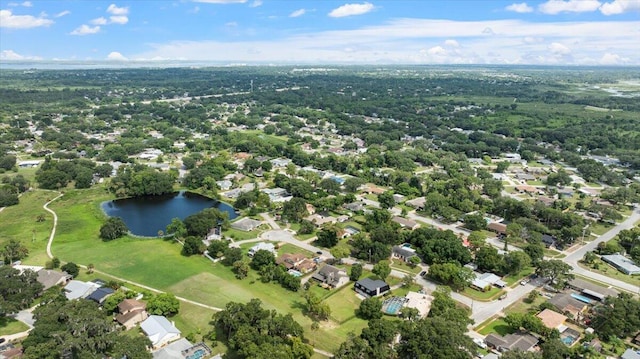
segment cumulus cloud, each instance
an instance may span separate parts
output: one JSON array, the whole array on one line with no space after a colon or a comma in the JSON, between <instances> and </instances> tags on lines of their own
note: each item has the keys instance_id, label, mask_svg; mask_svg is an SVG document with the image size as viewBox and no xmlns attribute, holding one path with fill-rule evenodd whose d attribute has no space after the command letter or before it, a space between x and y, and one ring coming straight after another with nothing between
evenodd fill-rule
<instances>
[{"instance_id":1,"label":"cumulus cloud","mask_svg":"<svg viewBox=\"0 0 640 359\"><path fill-rule=\"evenodd\" d=\"M42 58L37 56L27 56L21 55L17 53L12 50L2 50L4 51L0 51L0 60L16 61L21 60L42 60Z\"/></svg>"},{"instance_id":2,"label":"cumulus cloud","mask_svg":"<svg viewBox=\"0 0 640 359\"><path fill-rule=\"evenodd\" d=\"M629 58L619 56L618 54L606 53L600 58L599 62L600 64L605 65L621 65L625 64L629 62Z\"/></svg>"},{"instance_id":3,"label":"cumulus cloud","mask_svg":"<svg viewBox=\"0 0 640 359\"><path fill-rule=\"evenodd\" d=\"M0 10L0 27L9 28L20 29L24 29L45 26L49 26L55 22L40 15L39 17L35 17L31 15L14 15L11 10Z\"/></svg>"},{"instance_id":4,"label":"cumulus cloud","mask_svg":"<svg viewBox=\"0 0 640 359\"><path fill-rule=\"evenodd\" d=\"M255 63L259 52L259 61L270 63L354 63L363 64L423 63L566 64L588 64L586 58L595 65L606 51L629 59L628 64L640 64L640 45L635 37L628 35L635 33L640 26L640 21L567 21L547 22L516 20L459 21L407 18L399 18L375 25L358 27L353 29L298 33L294 35L264 40L206 41L175 41L163 43L149 44L150 49L131 58L145 58L186 59L196 61L214 61ZM445 39L465 39L458 47L452 46L454 42ZM484 34L483 29L489 29L491 36Z\"/></svg>"},{"instance_id":5,"label":"cumulus cloud","mask_svg":"<svg viewBox=\"0 0 640 359\"><path fill-rule=\"evenodd\" d=\"M459 41L457 41L453 39L449 39L444 42L444 45L451 47L458 47L460 46L458 42Z\"/></svg>"},{"instance_id":6,"label":"cumulus cloud","mask_svg":"<svg viewBox=\"0 0 640 359\"><path fill-rule=\"evenodd\" d=\"M328 15L328 16L337 18L341 17L345 17L365 14L371 11L375 8L373 4L366 2L359 4L346 4L332 10Z\"/></svg>"},{"instance_id":7,"label":"cumulus cloud","mask_svg":"<svg viewBox=\"0 0 640 359\"><path fill-rule=\"evenodd\" d=\"M124 56L119 52L115 52L115 51L109 53L106 59L110 61L128 61L128 58Z\"/></svg>"},{"instance_id":8,"label":"cumulus cloud","mask_svg":"<svg viewBox=\"0 0 640 359\"><path fill-rule=\"evenodd\" d=\"M107 13L114 15L127 15L129 11L128 7L119 7L114 4L112 4L106 9Z\"/></svg>"},{"instance_id":9,"label":"cumulus cloud","mask_svg":"<svg viewBox=\"0 0 640 359\"><path fill-rule=\"evenodd\" d=\"M70 14L72 13L68 10L65 10L60 12L55 15L53 15L57 18L59 18Z\"/></svg>"},{"instance_id":10,"label":"cumulus cloud","mask_svg":"<svg viewBox=\"0 0 640 359\"><path fill-rule=\"evenodd\" d=\"M127 16L119 15L117 16L110 16L109 21L110 19L110 23L115 24L124 24L128 23L128 18Z\"/></svg>"},{"instance_id":11,"label":"cumulus cloud","mask_svg":"<svg viewBox=\"0 0 640 359\"><path fill-rule=\"evenodd\" d=\"M568 47L562 44L557 42L552 42L548 47L549 50L552 54L557 55L568 55L572 52L571 51Z\"/></svg>"},{"instance_id":12,"label":"cumulus cloud","mask_svg":"<svg viewBox=\"0 0 640 359\"><path fill-rule=\"evenodd\" d=\"M21 6L26 7L32 7L33 5L31 1L23 1L25 2L21 3Z\"/></svg>"},{"instance_id":13,"label":"cumulus cloud","mask_svg":"<svg viewBox=\"0 0 640 359\"><path fill-rule=\"evenodd\" d=\"M538 8L541 12L547 14L554 15L565 12L591 12L595 11L599 9L601 5L600 1L596 0L548 0L548 1L539 5Z\"/></svg>"},{"instance_id":14,"label":"cumulus cloud","mask_svg":"<svg viewBox=\"0 0 640 359\"><path fill-rule=\"evenodd\" d=\"M640 1L636 0L614 0L613 2L605 3L599 8L602 14L609 16L609 15L613 15L620 14L630 11L636 10L640 11Z\"/></svg>"},{"instance_id":15,"label":"cumulus cloud","mask_svg":"<svg viewBox=\"0 0 640 359\"><path fill-rule=\"evenodd\" d=\"M70 34L70 35L74 35L81 36L95 34L99 32L101 28L100 26L94 26L92 27L88 25L84 24L79 27L73 30Z\"/></svg>"},{"instance_id":16,"label":"cumulus cloud","mask_svg":"<svg viewBox=\"0 0 640 359\"><path fill-rule=\"evenodd\" d=\"M293 18L302 16L303 15L307 12L306 11L304 8L293 11L289 16L289 17Z\"/></svg>"},{"instance_id":17,"label":"cumulus cloud","mask_svg":"<svg viewBox=\"0 0 640 359\"><path fill-rule=\"evenodd\" d=\"M528 13L533 12L533 8L530 6L525 2L521 3L515 3L505 7L505 10L514 12L519 13Z\"/></svg>"},{"instance_id":18,"label":"cumulus cloud","mask_svg":"<svg viewBox=\"0 0 640 359\"><path fill-rule=\"evenodd\" d=\"M263 3L263 1L261 0L255 0L249 5L249 7L253 8L261 6Z\"/></svg>"},{"instance_id":19,"label":"cumulus cloud","mask_svg":"<svg viewBox=\"0 0 640 359\"><path fill-rule=\"evenodd\" d=\"M91 24L96 25L106 25L108 21L107 20L107 19L103 17L98 17L100 18L92 19L90 22Z\"/></svg>"}]
</instances>

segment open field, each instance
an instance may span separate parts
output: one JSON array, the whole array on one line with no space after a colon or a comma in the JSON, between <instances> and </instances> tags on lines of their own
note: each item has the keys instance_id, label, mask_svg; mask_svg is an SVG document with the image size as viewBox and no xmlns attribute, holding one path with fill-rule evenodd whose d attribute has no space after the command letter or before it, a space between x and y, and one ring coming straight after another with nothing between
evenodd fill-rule
<instances>
[{"instance_id":1,"label":"open field","mask_svg":"<svg viewBox=\"0 0 640 359\"><path fill-rule=\"evenodd\" d=\"M28 330L29 328L27 325L15 319L8 317L0 317L0 336L9 335L19 333Z\"/></svg>"},{"instance_id":2,"label":"open field","mask_svg":"<svg viewBox=\"0 0 640 359\"><path fill-rule=\"evenodd\" d=\"M491 319L486 322L481 324L478 328L477 332L483 335L487 335L491 333L496 333L504 336L512 332L509 327L506 323L502 318L494 318L496 319Z\"/></svg>"},{"instance_id":3,"label":"open field","mask_svg":"<svg viewBox=\"0 0 640 359\"><path fill-rule=\"evenodd\" d=\"M57 196L56 192L36 190L28 192L20 196L20 204L5 208L0 214L0 247L8 240L13 239L21 241L29 250L29 256L23 262L27 264L38 265L44 265L47 260L46 251L46 246L53 223L53 218L49 212L45 211L42 207L47 201ZM42 222L37 222L38 216L43 216L45 220Z\"/></svg>"}]
</instances>

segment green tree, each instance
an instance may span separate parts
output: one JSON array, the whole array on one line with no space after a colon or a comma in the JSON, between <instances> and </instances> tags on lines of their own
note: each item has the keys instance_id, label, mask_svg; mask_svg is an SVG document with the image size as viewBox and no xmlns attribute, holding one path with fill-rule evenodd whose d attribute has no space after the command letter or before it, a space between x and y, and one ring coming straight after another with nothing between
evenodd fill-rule
<instances>
[{"instance_id":1,"label":"green tree","mask_svg":"<svg viewBox=\"0 0 640 359\"><path fill-rule=\"evenodd\" d=\"M254 255L251 261L251 267L256 270L260 271L263 267L271 265L275 265L275 257L273 253L269 251L265 250L258 250Z\"/></svg>"},{"instance_id":2,"label":"green tree","mask_svg":"<svg viewBox=\"0 0 640 359\"><path fill-rule=\"evenodd\" d=\"M595 314L592 325L598 335L603 339L608 341L612 338L618 337L622 339L634 334L640 329L640 301L633 298L630 294L622 293L615 297L607 297L603 305L594 308Z\"/></svg>"},{"instance_id":3,"label":"green tree","mask_svg":"<svg viewBox=\"0 0 640 359\"><path fill-rule=\"evenodd\" d=\"M249 265L248 261L243 258L234 262L233 263L232 268L233 266L233 272L234 272L237 279L243 279L247 277L249 270Z\"/></svg>"},{"instance_id":4,"label":"green tree","mask_svg":"<svg viewBox=\"0 0 640 359\"><path fill-rule=\"evenodd\" d=\"M312 292L306 292L304 296L306 301L305 310L308 315L316 320L320 321L324 320L328 320L331 314L331 310L328 304L324 303L320 297L316 294Z\"/></svg>"},{"instance_id":5,"label":"green tree","mask_svg":"<svg viewBox=\"0 0 640 359\"><path fill-rule=\"evenodd\" d=\"M407 325L401 326L400 335L400 342L397 348L398 357L403 358L464 359L469 359L473 358L476 351L475 345L469 336L465 336L465 329L446 319L437 317L429 317L423 319L411 322Z\"/></svg>"},{"instance_id":6,"label":"green tree","mask_svg":"<svg viewBox=\"0 0 640 359\"><path fill-rule=\"evenodd\" d=\"M512 251L514 252L507 253L504 257L504 272L510 274L516 274L523 270L531 265L531 260L525 252L521 251Z\"/></svg>"},{"instance_id":7,"label":"green tree","mask_svg":"<svg viewBox=\"0 0 640 359\"><path fill-rule=\"evenodd\" d=\"M300 227L297 233L302 235L306 234L310 234L314 232L315 230L315 225L311 222L307 220L303 219L300 222Z\"/></svg>"},{"instance_id":8,"label":"green tree","mask_svg":"<svg viewBox=\"0 0 640 359\"><path fill-rule=\"evenodd\" d=\"M100 227L100 236L103 240L108 241L116 239L122 237L128 233L128 229L124 221L119 217L111 217Z\"/></svg>"},{"instance_id":9,"label":"green tree","mask_svg":"<svg viewBox=\"0 0 640 359\"><path fill-rule=\"evenodd\" d=\"M372 273L376 275L383 280L386 280L389 275L390 275L391 271L390 262L387 260L382 260L375 264L372 270Z\"/></svg>"},{"instance_id":10,"label":"green tree","mask_svg":"<svg viewBox=\"0 0 640 359\"><path fill-rule=\"evenodd\" d=\"M359 307L356 311L356 315L360 318L367 320L375 319L379 319L383 316L382 309L382 301L375 297L365 299L361 302Z\"/></svg>"},{"instance_id":11,"label":"green tree","mask_svg":"<svg viewBox=\"0 0 640 359\"><path fill-rule=\"evenodd\" d=\"M208 255L214 258L219 258L223 256L225 251L229 248L229 242L225 240L213 240L210 244L207 249Z\"/></svg>"},{"instance_id":12,"label":"green tree","mask_svg":"<svg viewBox=\"0 0 640 359\"><path fill-rule=\"evenodd\" d=\"M201 238L193 236L189 236L185 238L183 248L182 246L181 254L185 256L198 255L204 253L204 245Z\"/></svg>"},{"instance_id":13,"label":"green tree","mask_svg":"<svg viewBox=\"0 0 640 359\"><path fill-rule=\"evenodd\" d=\"M170 221L172 222L166 226L166 234L168 235L172 235L176 238L183 238L186 236L187 232L186 228L183 222L183 221L178 218L174 218Z\"/></svg>"},{"instance_id":14,"label":"green tree","mask_svg":"<svg viewBox=\"0 0 640 359\"><path fill-rule=\"evenodd\" d=\"M302 198L296 197L288 201L283 205L282 213L282 217L287 220L295 223L299 222L309 214L306 207L306 201Z\"/></svg>"},{"instance_id":15,"label":"green tree","mask_svg":"<svg viewBox=\"0 0 640 359\"><path fill-rule=\"evenodd\" d=\"M363 271L363 267L360 263L356 263L351 266L350 270L349 275L350 280L355 282L355 281L359 280L361 276Z\"/></svg>"},{"instance_id":16,"label":"green tree","mask_svg":"<svg viewBox=\"0 0 640 359\"><path fill-rule=\"evenodd\" d=\"M480 231L486 229L487 223L484 217L481 213L478 213L474 214L470 214L465 216L464 219L464 226L469 229L473 231Z\"/></svg>"},{"instance_id":17,"label":"green tree","mask_svg":"<svg viewBox=\"0 0 640 359\"><path fill-rule=\"evenodd\" d=\"M230 248L225 249L223 253L224 255L222 262L225 266L232 266L235 262L241 260L243 257L242 249L234 247L228 247Z\"/></svg>"},{"instance_id":18,"label":"green tree","mask_svg":"<svg viewBox=\"0 0 640 359\"><path fill-rule=\"evenodd\" d=\"M72 262L65 263L67 264L62 265L60 269L65 272L74 277L75 279L79 273L79 269L78 265Z\"/></svg>"},{"instance_id":19,"label":"green tree","mask_svg":"<svg viewBox=\"0 0 640 359\"><path fill-rule=\"evenodd\" d=\"M393 198L393 194L395 194L391 191L386 191L378 195L378 202L379 202L382 209L387 209L391 208L396 205L395 204L395 199Z\"/></svg>"},{"instance_id":20,"label":"green tree","mask_svg":"<svg viewBox=\"0 0 640 359\"><path fill-rule=\"evenodd\" d=\"M18 240L12 238L7 241L4 246L0 251L0 253L4 259L5 264L9 264L15 261L21 260L27 256L29 252L27 248Z\"/></svg>"},{"instance_id":21,"label":"green tree","mask_svg":"<svg viewBox=\"0 0 640 359\"><path fill-rule=\"evenodd\" d=\"M564 288L567 281L573 279L573 274L571 274L572 267L565 263L560 260L542 260L537 263L536 274L544 278L548 278L553 286L559 288Z\"/></svg>"},{"instance_id":22,"label":"green tree","mask_svg":"<svg viewBox=\"0 0 640 359\"><path fill-rule=\"evenodd\" d=\"M430 266L429 271L429 276L435 280L446 285L449 285L453 290L460 291L470 284L474 277L473 272L468 268L460 266L459 263L451 262L449 263L437 263Z\"/></svg>"},{"instance_id":23,"label":"green tree","mask_svg":"<svg viewBox=\"0 0 640 359\"><path fill-rule=\"evenodd\" d=\"M542 350L542 359L563 359L568 358L570 353L568 348L563 342L558 339L549 339L540 345L540 347Z\"/></svg>"},{"instance_id":24,"label":"green tree","mask_svg":"<svg viewBox=\"0 0 640 359\"><path fill-rule=\"evenodd\" d=\"M180 308L180 303L178 299L172 294L168 293L160 293L150 298L147 303L147 311L151 314L157 315L170 316L174 315L178 313Z\"/></svg>"},{"instance_id":25,"label":"green tree","mask_svg":"<svg viewBox=\"0 0 640 359\"><path fill-rule=\"evenodd\" d=\"M37 275L34 271L27 270L21 273L16 269L6 265L0 267L0 278L3 278L0 282L0 319L4 316L29 307L35 298L42 292L43 286L37 280Z\"/></svg>"},{"instance_id":26,"label":"green tree","mask_svg":"<svg viewBox=\"0 0 640 359\"><path fill-rule=\"evenodd\" d=\"M338 240L337 232L336 228L330 227L325 227L320 230L317 234L316 245L324 247L329 248L333 247L338 244L339 238Z\"/></svg>"}]
</instances>

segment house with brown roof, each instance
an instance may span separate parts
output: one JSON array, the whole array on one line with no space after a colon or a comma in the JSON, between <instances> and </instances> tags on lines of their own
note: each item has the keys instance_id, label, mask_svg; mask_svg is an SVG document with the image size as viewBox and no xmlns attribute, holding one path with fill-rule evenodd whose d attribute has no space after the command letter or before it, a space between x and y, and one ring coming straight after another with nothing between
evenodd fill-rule
<instances>
[{"instance_id":1,"label":"house with brown roof","mask_svg":"<svg viewBox=\"0 0 640 359\"><path fill-rule=\"evenodd\" d=\"M288 269L293 269L305 273L315 269L316 265L314 261L309 259L304 255L300 253L284 253L276 259L276 264L281 265Z\"/></svg>"},{"instance_id":2,"label":"house with brown roof","mask_svg":"<svg viewBox=\"0 0 640 359\"><path fill-rule=\"evenodd\" d=\"M369 185L364 188L364 192L370 194L374 194L378 195L383 193L386 191L383 189L372 184L370 185Z\"/></svg>"},{"instance_id":3,"label":"house with brown roof","mask_svg":"<svg viewBox=\"0 0 640 359\"><path fill-rule=\"evenodd\" d=\"M576 318L587 309L587 304L573 297L569 294L565 293L561 293L556 295L547 301L551 304L561 313L569 315L574 318Z\"/></svg>"},{"instance_id":4,"label":"house with brown roof","mask_svg":"<svg viewBox=\"0 0 640 359\"><path fill-rule=\"evenodd\" d=\"M538 192L538 190L536 187L528 185L519 185L515 186L515 188L519 193L523 193L534 194Z\"/></svg>"},{"instance_id":5,"label":"house with brown roof","mask_svg":"<svg viewBox=\"0 0 640 359\"><path fill-rule=\"evenodd\" d=\"M146 303L133 299L126 299L118 304L118 309L119 313L115 318L118 323L124 326L126 330L133 328L134 326L148 318L148 314L146 311Z\"/></svg>"},{"instance_id":6,"label":"house with brown roof","mask_svg":"<svg viewBox=\"0 0 640 359\"><path fill-rule=\"evenodd\" d=\"M57 285L65 285L74 278L67 273L53 270L46 269L42 269L37 272L37 281L43 285L43 292L50 288Z\"/></svg>"},{"instance_id":7,"label":"house with brown roof","mask_svg":"<svg viewBox=\"0 0 640 359\"><path fill-rule=\"evenodd\" d=\"M564 315L552 310L547 308L541 312L536 315L542 322L544 326L550 329L557 329L564 325L564 323L568 318Z\"/></svg>"},{"instance_id":8,"label":"house with brown roof","mask_svg":"<svg viewBox=\"0 0 640 359\"><path fill-rule=\"evenodd\" d=\"M397 223L403 228L414 230L420 227L419 223L415 221L397 216L396 216L392 218L393 222Z\"/></svg>"}]
</instances>

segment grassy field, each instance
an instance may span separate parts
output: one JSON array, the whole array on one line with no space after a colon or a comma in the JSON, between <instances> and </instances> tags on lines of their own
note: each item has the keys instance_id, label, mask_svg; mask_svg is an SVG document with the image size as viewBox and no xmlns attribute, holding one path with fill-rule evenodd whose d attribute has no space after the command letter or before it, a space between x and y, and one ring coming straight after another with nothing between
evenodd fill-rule
<instances>
[{"instance_id":1,"label":"grassy field","mask_svg":"<svg viewBox=\"0 0 640 359\"><path fill-rule=\"evenodd\" d=\"M27 325L15 319L7 317L0 317L0 336L9 335L19 333L28 330L29 328Z\"/></svg>"},{"instance_id":2,"label":"grassy field","mask_svg":"<svg viewBox=\"0 0 640 359\"><path fill-rule=\"evenodd\" d=\"M466 287L461 293L466 296L475 300L482 301L490 301L500 296L503 292L502 290L496 287L493 287L489 290L485 292L482 292L469 287Z\"/></svg>"},{"instance_id":3,"label":"grassy field","mask_svg":"<svg viewBox=\"0 0 640 359\"><path fill-rule=\"evenodd\" d=\"M578 264L582 267L589 270L606 276L612 278L628 283L638 286L640 286L640 275L627 275L619 271L608 264L597 258L592 266L588 266L584 264L579 262Z\"/></svg>"},{"instance_id":4,"label":"grassy field","mask_svg":"<svg viewBox=\"0 0 640 359\"><path fill-rule=\"evenodd\" d=\"M19 204L5 208L0 214L0 247L9 240L14 239L21 241L29 250L29 256L23 262L27 264L38 265L44 265L47 260L46 251L46 246L53 223L53 216L41 207L49 200L58 196L54 191L29 191L21 196ZM35 221L41 214L46 220L42 222Z\"/></svg>"},{"instance_id":5,"label":"grassy field","mask_svg":"<svg viewBox=\"0 0 640 359\"><path fill-rule=\"evenodd\" d=\"M487 335L491 333L495 333L499 334L503 336L511 333L512 332L510 328L502 318L499 318L492 320L487 324L481 324L482 327L476 331L483 335Z\"/></svg>"}]
</instances>

